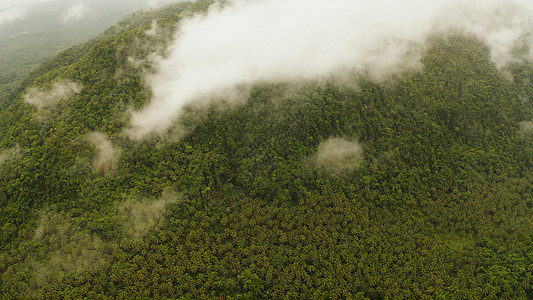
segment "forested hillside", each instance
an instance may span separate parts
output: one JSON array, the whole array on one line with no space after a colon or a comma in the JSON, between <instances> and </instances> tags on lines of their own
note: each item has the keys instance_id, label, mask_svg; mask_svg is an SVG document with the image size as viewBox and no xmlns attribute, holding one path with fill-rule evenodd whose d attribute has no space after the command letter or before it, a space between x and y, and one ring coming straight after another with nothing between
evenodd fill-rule
<instances>
[{"instance_id":1,"label":"forested hillside","mask_svg":"<svg viewBox=\"0 0 533 300\"><path fill-rule=\"evenodd\" d=\"M161 10L147 12L125 20L89 42L70 48L34 71L0 108L0 294L6 299L39 299L76 298L105 299L166 298L205 299L390 299L533 299L533 101L533 65L525 59L518 59L503 73L491 61L488 48L475 37L457 32L431 38L422 60L423 67L378 82L360 74L341 81L269 82L255 84L244 103L219 102L202 106L191 106L167 133L136 142L125 136L131 110L143 107L151 97L143 78L150 68L146 61L154 51L163 54L177 23L188 15L205 11L212 1L175 4Z\"/></svg>"}]
</instances>

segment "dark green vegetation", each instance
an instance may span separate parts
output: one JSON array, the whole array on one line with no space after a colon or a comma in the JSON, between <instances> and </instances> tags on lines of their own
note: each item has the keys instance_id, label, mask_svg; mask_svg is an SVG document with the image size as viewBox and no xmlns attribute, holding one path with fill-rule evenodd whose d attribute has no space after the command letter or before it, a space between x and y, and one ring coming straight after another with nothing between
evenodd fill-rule
<instances>
[{"instance_id":1,"label":"dark green vegetation","mask_svg":"<svg viewBox=\"0 0 533 300\"><path fill-rule=\"evenodd\" d=\"M136 144L121 135L128 121L128 106L141 107L149 98L141 83L141 73L131 66L128 56L143 58L151 51L138 45L161 45L165 42L142 34L156 17L161 27L167 30L186 12L205 9L207 3L199 2L194 6L176 5L162 11L143 14L85 44L67 50L31 74L0 111L0 149L6 149L0 165L0 273L0 293L6 298L129 298L133 297L243 299L272 298L453 298L533 298L533 142L531 133L519 132L520 122L533 120L533 102L527 100L533 93L533 66L524 61L511 67L515 80L508 80L491 65L487 49L473 38L457 35L434 39L424 58L425 69L381 84L360 77L358 91L333 83L295 87L287 83L257 84L246 104L228 108L214 106L199 113L191 109L182 122L191 132L177 142L166 142L162 137ZM331 175L309 167L308 160L320 143L333 135L359 139L365 156L357 170L341 176ZM44 120L21 99L25 88L46 85L63 78L85 85L81 93L61 102ZM92 131L104 132L122 152L117 166L93 167L95 149L84 137Z\"/></svg>"}]
</instances>

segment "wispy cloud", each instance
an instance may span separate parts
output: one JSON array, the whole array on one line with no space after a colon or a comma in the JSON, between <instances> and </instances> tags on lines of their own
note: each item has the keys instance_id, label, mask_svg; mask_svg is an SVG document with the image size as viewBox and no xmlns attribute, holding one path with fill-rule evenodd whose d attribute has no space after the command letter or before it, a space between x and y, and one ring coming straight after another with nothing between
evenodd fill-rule
<instances>
[{"instance_id":1,"label":"wispy cloud","mask_svg":"<svg viewBox=\"0 0 533 300\"><path fill-rule=\"evenodd\" d=\"M122 204L118 209L118 211L127 234L133 238L142 238L163 219L165 214L167 205L174 203L179 202L180 196L170 190L166 190L158 200L153 200L145 199L141 201L129 200Z\"/></svg>"},{"instance_id":2,"label":"wispy cloud","mask_svg":"<svg viewBox=\"0 0 533 300\"><path fill-rule=\"evenodd\" d=\"M83 4L75 4L73 5L72 5L65 11L61 14L60 18L63 24L67 24L85 19L87 17L91 11L91 9L87 6Z\"/></svg>"},{"instance_id":3,"label":"wispy cloud","mask_svg":"<svg viewBox=\"0 0 533 300\"><path fill-rule=\"evenodd\" d=\"M533 133L533 120L531 121L523 121L519 123L519 132L518 130L519 135L524 136L532 135Z\"/></svg>"},{"instance_id":4,"label":"wispy cloud","mask_svg":"<svg viewBox=\"0 0 533 300\"><path fill-rule=\"evenodd\" d=\"M489 47L493 61L497 67L504 68L513 59L512 50L518 40L525 38L529 45L533 47L533 40L529 34L533 31L533 1L515 0L380 0L373 1L359 0L264 0L256 1L234 0L222 7L218 6L211 9L207 16L199 16L183 21L174 41L169 48L169 55L154 62L157 72L146 79L153 92L151 102L144 110L133 113L128 133L131 138L142 139L154 132L161 133L171 126L185 105L237 87L264 81L315 79L341 71L354 71L364 72L377 79L386 77L406 68L420 67L420 58L425 48L427 38L433 34L460 31L470 34L485 42Z\"/></svg>"},{"instance_id":5,"label":"wispy cloud","mask_svg":"<svg viewBox=\"0 0 533 300\"><path fill-rule=\"evenodd\" d=\"M10 161L19 159L21 156L23 152L21 149L19 145L16 146L16 147L8 149L3 149L5 150L0 149L0 168L6 163Z\"/></svg>"},{"instance_id":6,"label":"wispy cloud","mask_svg":"<svg viewBox=\"0 0 533 300\"><path fill-rule=\"evenodd\" d=\"M321 171L334 175L341 175L349 173L355 170L360 165L363 158L363 149L357 140L337 137L333 137L321 143L318 147L316 154L310 157L311 166Z\"/></svg>"},{"instance_id":7,"label":"wispy cloud","mask_svg":"<svg viewBox=\"0 0 533 300\"><path fill-rule=\"evenodd\" d=\"M54 106L61 100L66 99L81 91L82 86L70 81L61 81L53 84L52 88L48 90L43 89L34 87L29 89L24 96L25 102L36 107L38 110L50 108Z\"/></svg>"},{"instance_id":8,"label":"wispy cloud","mask_svg":"<svg viewBox=\"0 0 533 300\"><path fill-rule=\"evenodd\" d=\"M162 7L166 5L168 5L172 3L185 2L195 2L195 0L147 0L147 5L151 8L157 8Z\"/></svg>"},{"instance_id":9,"label":"wispy cloud","mask_svg":"<svg viewBox=\"0 0 533 300\"><path fill-rule=\"evenodd\" d=\"M120 149L114 147L112 143L104 133L98 132L92 132L87 135L88 141L95 147L96 153L93 164L94 168L101 171L112 171L117 168L119 158L121 153Z\"/></svg>"},{"instance_id":10,"label":"wispy cloud","mask_svg":"<svg viewBox=\"0 0 533 300\"><path fill-rule=\"evenodd\" d=\"M0 26L15 22L15 21L20 20L25 18L27 13L27 7L15 6L10 7L4 10L0 10Z\"/></svg>"}]
</instances>

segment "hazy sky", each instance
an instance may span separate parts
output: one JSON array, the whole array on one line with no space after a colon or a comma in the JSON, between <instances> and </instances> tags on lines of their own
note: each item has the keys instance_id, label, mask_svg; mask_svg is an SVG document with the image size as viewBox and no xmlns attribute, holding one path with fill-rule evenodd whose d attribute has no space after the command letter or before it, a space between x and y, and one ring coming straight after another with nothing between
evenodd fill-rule
<instances>
[{"instance_id":1,"label":"hazy sky","mask_svg":"<svg viewBox=\"0 0 533 300\"><path fill-rule=\"evenodd\" d=\"M50 1L52 0L0 0L0 9L4 9L8 8L12 6L26 6L31 5L37 3Z\"/></svg>"},{"instance_id":2,"label":"hazy sky","mask_svg":"<svg viewBox=\"0 0 533 300\"><path fill-rule=\"evenodd\" d=\"M73 4L73 5L93 3L122 3L123 5L143 3L148 7L154 7L162 5L180 1L181 0L116 0L112 1L94 0L80 0L76 1L62 0L0 0L0 10L2 10L14 6L30 6L34 4L46 2L68 2Z\"/></svg>"}]
</instances>

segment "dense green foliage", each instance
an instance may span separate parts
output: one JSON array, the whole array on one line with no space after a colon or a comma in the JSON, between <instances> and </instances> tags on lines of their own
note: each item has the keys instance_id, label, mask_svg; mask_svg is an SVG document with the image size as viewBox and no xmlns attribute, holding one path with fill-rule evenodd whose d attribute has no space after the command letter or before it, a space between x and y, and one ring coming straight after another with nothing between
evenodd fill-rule
<instances>
[{"instance_id":1,"label":"dense green foliage","mask_svg":"<svg viewBox=\"0 0 533 300\"><path fill-rule=\"evenodd\" d=\"M128 107L140 108L150 96L142 83L142 73L128 57L143 59L167 40L146 35L154 18L166 36L183 15L206 9L210 1L199 1L192 5L181 4L129 18L93 41L67 50L32 73L0 110L0 188L0 292L6 299L27 298L206 298L231 299L284 298L374 298L533 298L533 134L519 130L521 122L532 120L533 66L525 61L510 67L514 81L498 72L490 60L487 48L474 39L459 35L434 38L423 60L425 69L382 82L356 77L357 89L333 82L322 84L265 83L255 86L245 104L190 108L178 125L189 130L180 140L160 136L144 142L133 142L121 135L128 122ZM308 163L321 143L331 137L357 138L363 149L363 159L355 170L341 175L314 168ZM84 85L84 90L44 114L22 101L25 89L46 86L65 78ZM85 136L94 131L105 133L122 152L116 165L94 166L95 148Z\"/></svg>"}]
</instances>

